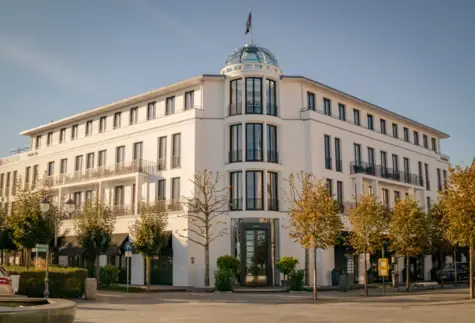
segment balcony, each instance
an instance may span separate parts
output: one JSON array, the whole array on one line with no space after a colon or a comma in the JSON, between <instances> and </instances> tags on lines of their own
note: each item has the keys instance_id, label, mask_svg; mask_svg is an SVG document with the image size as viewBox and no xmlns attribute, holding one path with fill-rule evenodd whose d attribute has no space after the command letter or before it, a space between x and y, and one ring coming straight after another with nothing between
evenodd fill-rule
<instances>
[{"instance_id":1,"label":"balcony","mask_svg":"<svg viewBox=\"0 0 475 323\"><path fill-rule=\"evenodd\" d=\"M94 168L53 176L48 177L46 180L49 187L69 184L92 180L96 180L115 176L136 173L154 174L156 167L156 163L143 160L136 160L123 163L118 163L108 166Z\"/></svg>"},{"instance_id":2,"label":"balcony","mask_svg":"<svg viewBox=\"0 0 475 323\"><path fill-rule=\"evenodd\" d=\"M272 104L268 103L267 106L267 115L275 116L277 117L278 115L277 110L278 112L278 108L276 104Z\"/></svg>"},{"instance_id":3,"label":"balcony","mask_svg":"<svg viewBox=\"0 0 475 323\"><path fill-rule=\"evenodd\" d=\"M229 152L229 163L242 162L242 150L234 150Z\"/></svg>"},{"instance_id":4,"label":"balcony","mask_svg":"<svg viewBox=\"0 0 475 323\"><path fill-rule=\"evenodd\" d=\"M246 161L258 161L262 162L263 160L263 151L260 149L247 149L246 154Z\"/></svg>"},{"instance_id":5,"label":"balcony","mask_svg":"<svg viewBox=\"0 0 475 323\"><path fill-rule=\"evenodd\" d=\"M229 204L229 210L232 211L239 211L243 210L243 202L242 198L237 198L239 199L230 199Z\"/></svg>"},{"instance_id":6,"label":"balcony","mask_svg":"<svg viewBox=\"0 0 475 323\"><path fill-rule=\"evenodd\" d=\"M238 104L232 103L234 104L229 104L228 109L229 107L229 116L240 115L242 114L242 104Z\"/></svg>"},{"instance_id":7,"label":"balcony","mask_svg":"<svg viewBox=\"0 0 475 323\"><path fill-rule=\"evenodd\" d=\"M279 153L277 151L273 150L268 150L267 153L267 162L278 163L279 161Z\"/></svg>"},{"instance_id":8,"label":"balcony","mask_svg":"<svg viewBox=\"0 0 475 323\"><path fill-rule=\"evenodd\" d=\"M176 168L181 167L181 156L172 156L171 159L171 166L172 168Z\"/></svg>"},{"instance_id":9,"label":"balcony","mask_svg":"<svg viewBox=\"0 0 475 323\"><path fill-rule=\"evenodd\" d=\"M248 101L246 105L246 114L263 114L263 109L262 105L259 103L253 103L252 101Z\"/></svg>"},{"instance_id":10,"label":"balcony","mask_svg":"<svg viewBox=\"0 0 475 323\"><path fill-rule=\"evenodd\" d=\"M255 198L247 198L246 201L246 210L264 210L263 199Z\"/></svg>"},{"instance_id":11,"label":"balcony","mask_svg":"<svg viewBox=\"0 0 475 323\"><path fill-rule=\"evenodd\" d=\"M405 172L379 165L377 165L365 162L357 162L353 161L350 165L350 174L364 174L391 180L413 185L417 186L421 186L421 180L419 176L415 174Z\"/></svg>"},{"instance_id":12,"label":"balcony","mask_svg":"<svg viewBox=\"0 0 475 323\"><path fill-rule=\"evenodd\" d=\"M157 170L159 171L166 170L166 157L162 157L164 158L159 158L157 164Z\"/></svg>"}]
</instances>

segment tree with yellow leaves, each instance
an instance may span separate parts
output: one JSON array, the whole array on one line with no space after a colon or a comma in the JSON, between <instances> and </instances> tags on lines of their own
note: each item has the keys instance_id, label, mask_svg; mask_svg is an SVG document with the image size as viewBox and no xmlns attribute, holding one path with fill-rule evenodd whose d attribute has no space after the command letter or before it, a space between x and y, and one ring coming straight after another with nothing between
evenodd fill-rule
<instances>
[{"instance_id":1,"label":"tree with yellow leaves","mask_svg":"<svg viewBox=\"0 0 475 323\"><path fill-rule=\"evenodd\" d=\"M368 280L366 256L375 252L384 247L384 234L387 230L388 218L388 213L384 205L372 194L368 195L362 195L358 204L348 214L351 225L351 231L349 235L349 241L352 248L359 253L363 254L365 258L364 264L365 272L365 280L364 284L366 297L368 294L368 287L367 282Z\"/></svg>"},{"instance_id":2,"label":"tree with yellow leaves","mask_svg":"<svg viewBox=\"0 0 475 323\"><path fill-rule=\"evenodd\" d=\"M441 200L444 210L444 222L446 223L445 234L445 238L454 245L469 247L469 276L470 298L474 299L473 280L473 256L475 240L475 165L463 168L460 165L450 169L450 174L447 187L442 192Z\"/></svg>"},{"instance_id":3,"label":"tree with yellow leaves","mask_svg":"<svg viewBox=\"0 0 475 323\"><path fill-rule=\"evenodd\" d=\"M290 190L289 195L290 208L289 212L290 220L290 232L289 236L305 248L312 248L313 258L313 299L317 300L317 270L316 253L318 248L325 249L335 245L337 238L340 234L343 227L338 212L338 205L328 193L328 189L326 185L323 181L316 180L312 174L301 172L297 175L298 184L293 173L289 177Z\"/></svg>"},{"instance_id":4,"label":"tree with yellow leaves","mask_svg":"<svg viewBox=\"0 0 475 323\"><path fill-rule=\"evenodd\" d=\"M398 255L402 255L406 257L406 291L410 291L409 258L411 256L418 256L430 246L430 234L427 233L430 231L430 222L427 216L419 207L416 201L406 196L406 199L397 201L393 211L389 226L389 235L391 243L391 247Z\"/></svg>"}]
</instances>

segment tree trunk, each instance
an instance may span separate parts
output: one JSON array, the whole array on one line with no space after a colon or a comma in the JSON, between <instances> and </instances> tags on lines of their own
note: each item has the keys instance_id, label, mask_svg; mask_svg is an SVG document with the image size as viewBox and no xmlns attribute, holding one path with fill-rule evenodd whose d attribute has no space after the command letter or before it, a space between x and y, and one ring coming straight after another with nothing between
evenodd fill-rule
<instances>
[{"instance_id":1,"label":"tree trunk","mask_svg":"<svg viewBox=\"0 0 475 323\"><path fill-rule=\"evenodd\" d=\"M470 242L469 251L469 262L470 260L469 269L469 285L470 291L469 296L470 294L470 299L473 299L474 297L473 274L473 242Z\"/></svg>"},{"instance_id":2,"label":"tree trunk","mask_svg":"<svg viewBox=\"0 0 475 323\"><path fill-rule=\"evenodd\" d=\"M209 274L209 246L207 243L204 248L205 248L205 275L204 279L205 287L209 287L210 283Z\"/></svg>"},{"instance_id":3,"label":"tree trunk","mask_svg":"<svg viewBox=\"0 0 475 323\"><path fill-rule=\"evenodd\" d=\"M365 273L364 277L365 277L364 283L365 295L368 296L368 275L367 264L366 253L363 254L364 258L364 267Z\"/></svg>"},{"instance_id":4,"label":"tree trunk","mask_svg":"<svg viewBox=\"0 0 475 323\"><path fill-rule=\"evenodd\" d=\"M151 277L151 258L152 257L148 256L146 258L146 271L147 291L150 291Z\"/></svg>"},{"instance_id":5,"label":"tree trunk","mask_svg":"<svg viewBox=\"0 0 475 323\"><path fill-rule=\"evenodd\" d=\"M441 269L440 274L441 288L444 288L444 283L443 278L442 271L444 267L443 258L443 253L441 249L440 252L440 265Z\"/></svg>"},{"instance_id":6,"label":"tree trunk","mask_svg":"<svg viewBox=\"0 0 475 323\"><path fill-rule=\"evenodd\" d=\"M96 275L97 286L100 286L100 255L99 255L97 256L96 257L96 261L95 259L96 265L96 269L95 267Z\"/></svg>"},{"instance_id":7,"label":"tree trunk","mask_svg":"<svg viewBox=\"0 0 475 323\"><path fill-rule=\"evenodd\" d=\"M313 247L313 299L316 300L317 300L317 248L315 247Z\"/></svg>"},{"instance_id":8,"label":"tree trunk","mask_svg":"<svg viewBox=\"0 0 475 323\"><path fill-rule=\"evenodd\" d=\"M409 255L407 255L406 264L406 291L409 292L410 290L410 274L409 259Z\"/></svg>"},{"instance_id":9,"label":"tree trunk","mask_svg":"<svg viewBox=\"0 0 475 323\"><path fill-rule=\"evenodd\" d=\"M305 269L304 284L305 286L309 286L310 285L309 282L309 249L307 248L305 248Z\"/></svg>"}]
</instances>

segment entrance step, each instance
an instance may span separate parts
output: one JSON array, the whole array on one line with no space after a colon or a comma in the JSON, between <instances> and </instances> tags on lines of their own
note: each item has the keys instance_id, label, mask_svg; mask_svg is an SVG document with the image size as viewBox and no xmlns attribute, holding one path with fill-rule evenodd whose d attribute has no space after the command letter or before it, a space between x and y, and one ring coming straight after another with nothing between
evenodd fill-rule
<instances>
[{"instance_id":1,"label":"entrance step","mask_svg":"<svg viewBox=\"0 0 475 323\"><path fill-rule=\"evenodd\" d=\"M274 287L237 287L233 288L233 293L278 293L289 292L289 288L281 287L278 286Z\"/></svg>"}]
</instances>

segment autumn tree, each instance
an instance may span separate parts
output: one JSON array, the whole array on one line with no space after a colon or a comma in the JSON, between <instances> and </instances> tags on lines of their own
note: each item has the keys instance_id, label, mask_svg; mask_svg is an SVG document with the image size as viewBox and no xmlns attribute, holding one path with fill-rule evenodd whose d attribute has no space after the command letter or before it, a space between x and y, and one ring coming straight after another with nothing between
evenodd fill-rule
<instances>
[{"instance_id":1,"label":"autumn tree","mask_svg":"<svg viewBox=\"0 0 475 323\"><path fill-rule=\"evenodd\" d=\"M421 211L416 201L408 197L403 200L398 200L395 205L389 225L389 232L391 244L391 248L399 255L402 255L406 257L406 291L409 291L410 287L410 275L409 256L417 256L427 249L430 243L430 236L428 233L430 229L430 223L425 213Z\"/></svg>"},{"instance_id":2,"label":"autumn tree","mask_svg":"<svg viewBox=\"0 0 475 323\"><path fill-rule=\"evenodd\" d=\"M164 233L168 222L168 213L166 212L165 205L161 201L157 201L151 204L141 203L140 210L140 215L132 225L130 229L133 239L133 245L136 250L146 258L146 270L147 290L150 290L151 274L151 257L159 255L161 249L167 245L169 236Z\"/></svg>"},{"instance_id":3,"label":"autumn tree","mask_svg":"<svg viewBox=\"0 0 475 323\"><path fill-rule=\"evenodd\" d=\"M289 236L305 248L312 248L313 260L313 295L315 301L317 298L317 266L316 255L317 249L326 249L335 245L343 227L338 212L338 205L328 193L328 189L326 185L323 181L316 180L312 174L300 172L296 179L294 174L289 175L289 192L288 196L290 204L289 217L290 215L290 231Z\"/></svg>"},{"instance_id":4,"label":"autumn tree","mask_svg":"<svg viewBox=\"0 0 475 323\"><path fill-rule=\"evenodd\" d=\"M116 216L113 210L103 202L96 198L85 204L83 210L74 219L74 226L78 241L78 242L85 250L85 255L88 263L88 267L92 268L96 262L96 278L99 279L99 273L100 269L99 262L99 257L101 253L105 253L109 248L113 231L115 226Z\"/></svg>"},{"instance_id":5,"label":"autumn tree","mask_svg":"<svg viewBox=\"0 0 475 323\"><path fill-rule=\"evenodd\" d=\"M210 244L227 233L227 228L221 228L225 224L224 217L228 211L229 201L229 187L221 184L221 176L217 172L215 176L211 171L206 169L201 172L196 172L191 180L194 190L191 197L184 197L184 204L187 208L187 213L183 216L188 219L188 228L182 229L188 233L185 235L177 231L177 234L204 248L205 272L204 282L205 286L210 286L210 280L209 275L210 267L209 256L210 248Z\"/></svg>"},{"instance_id":6,"label":"autumn tree","mask_svg":"<svg viewBox=\"0 0 475 323\"><path fill-rule=\"evenodd\" d=\"M2 197L0 200L0 241L1 263L5 265L5 258L8 259L8 255L9 251L13 251L17 250L17 247L13 241L13 232L10 226L9 220L6 208L2 206L4 206L4 201ZM4 256L6 251L7 257Z\"/></svg>"},{"instance_id":7,"label":"autumn tree","mask_svg":"<svg viewBox=\"0 0 475 323\"><path fill-rule=\"evenodd\" d=\"M372 254L384 247L384 233L387 231L388 215L385 207L373 194L361 196L359 203L357 204L355 208L351 209L348 216L350 221L352 230L349 235L349 243L355 251L364 255L365 259L364 263L365 277L365 281L364 285L365 289L365 295L368 295L368 279L366 255Z\"/></svg>"},{"instance_id":8,"label":"autumn tree","mask_svg":"<svg viewBox=\"0 0 475 323\"><path fill-rule=\"evenodd\" d=\"M454 245L459 246L469 246L469 276L470 298L474 299L473 280L473 256L475 240L475 166L473 163L471 167L465 167L457 166L454 168L450 168L450 174L447 187L442 192L441 200L444 212L444 220L447 225L445 232L445 238Z\"/></svg>"}]
</instances>

